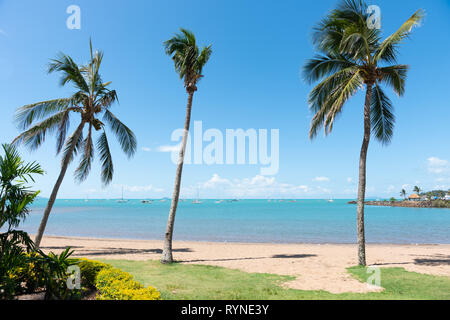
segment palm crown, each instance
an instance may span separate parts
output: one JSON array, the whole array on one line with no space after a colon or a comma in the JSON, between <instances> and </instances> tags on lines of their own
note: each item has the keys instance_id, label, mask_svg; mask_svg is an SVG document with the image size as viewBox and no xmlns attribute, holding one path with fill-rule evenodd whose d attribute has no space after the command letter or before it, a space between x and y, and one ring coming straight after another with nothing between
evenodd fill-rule
<instances>
[{"instance_id":1,"label":"palm crown","mask_svg":"<svg viewBox=\"0 0 450 320\"><path fill-rule=\"evenodd\" d=\"M210 58L212 52L211 45L203 47L201 50L197 46L195 37L193 33L185 29L181 28L181 33L176 35L172 38L164 42L165 52L170 56L174 62L176 70L180 76L180 78L184 80L185 89L189 92L193 92L197 90L196 84L202 76L202 72L203 68Z\"/></svg>"},{"instance_id":2,"label":"palm crown","mask_svg":"<svg viewBox=\"0 0 450 320\"><path fill-rule=\"evenodd\" d=\"M340 113L346 101L365 85L373 89L370 105L372 131L376 138L383 143L389 143L392 137L395 120L392 104L380 85L391 87L395 93L400 96L404 94L406 77L408 69L408 65L396 64L397 47L403 39L407 38L412 28L418 24L423 16L423 11L419 10L415 13L394 33L382 42L380 29L369 29L367 22L369 18L367 11L367 6L363 1L349 0L343 2L319 23L315 29L314 38L314 44L320 53L305 64L303 72L306 79L311 83L318 80L322 80L311 92L309 96L310 109L315 113L311 123L310 138L316 137L319 128L323 126L327 135L331 131L336 118Z\"/></svg>"},{"instance_id":3,"label":"palm crown","mask_svg":"<svg viewBox=\"0 0 450 320\"><path fill-rule=\"evenodd\" d=\"M111 82L103 83L99 72L103 57L103 53L99 51L92 52L92 43L90 43L91 61L86 65L78 66L69 55L61 54L49 64L48 73L61 72L61 85L72 84L77 91L71 97L39 102L19 108L16 114L16 121L24 132L14 139L14 143L23 143L31 149L36 149L44 142L47 132L55 132L57 143L56 149L58 154L63 150L63 162L70 162L77 153L82 153L81 160L75 172L75 178L80 182L86 179L89 173L94 156L93 131L100 131L96 144L100 157L102 167L101 176L102 180L105 185L111 181L113 176L113 164L105 128L105 122L117 138L122 149L129 158L136 152L136 138L132 131L125 125L109 110L112 104L118 99L116 91L108 88ZM70 115L75 113L79 114L81 118L81 134L77 135L76 132L66 139L66 136L70 126ZM86 124L88 129L86 138L83 138L82 130ZM101 115L104 122L100 120Z\"/></svg>"}]
</instances>

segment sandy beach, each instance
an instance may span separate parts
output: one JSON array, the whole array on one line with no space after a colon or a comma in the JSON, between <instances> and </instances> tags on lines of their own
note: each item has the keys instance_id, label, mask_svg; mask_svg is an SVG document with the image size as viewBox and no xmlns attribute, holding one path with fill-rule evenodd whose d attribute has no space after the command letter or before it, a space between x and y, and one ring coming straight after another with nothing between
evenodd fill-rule
<instances>
[{"instance_id":1,"label":"sandy beach","mask_svg":"<svg viewBox=\"0 0 450 320\"><path fill-rule=\"evenodd\" d=\"M346 272L346 268L356 265L356 244L280 244L258 243L228 243L208 242L174 241L174 258L181 263L211 265L237 269L247 272L266 273L295 276L296 279L285 284L289 288L308 290L325 290L332 293L353 292L366 292L377 289L369 288L367 284L359 282ZM40 247L45 251L59 252L67 246L71 246L75 251L75 256L84 257L91 259L155 260L160 258L162 241L154 240L95 239L87 238L46 236ZM450 276L450 245L402 245L368 244L367 249L367 259L369 265L384 267L402 267L409 271L428 274Z\"/></svg>"}]
</instances>

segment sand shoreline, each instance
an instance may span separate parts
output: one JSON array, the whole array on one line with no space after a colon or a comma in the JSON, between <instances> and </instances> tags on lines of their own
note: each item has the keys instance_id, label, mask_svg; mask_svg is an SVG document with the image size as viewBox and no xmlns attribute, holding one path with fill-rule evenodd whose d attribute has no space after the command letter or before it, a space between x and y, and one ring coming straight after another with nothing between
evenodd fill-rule
<instances>
[{"instance_id":1,"label":"sand shoreline","mask_svg":"<svg viewBox=\"0 0 450 320\"><path fill-rule=\"evenodd\" d=\"M346 268L357 265L355 244L302 244L214 242L174 241L174 259L182 263L212 265L241 270L246 272L269 273L293 276L297 279L284 284L291 288L307 290L325 290L333 293L350 292L366 292L375 290L364 283L359 282L348 274ZM75 251L75 256L92 259L159 260L163 243L161 240L106 239L54 236L45 236L40 247L45 251L61 252L67 246L71 246ZM402 267L409 271L438 275L450 276L450 244L441 245L437 244L405 245L399 244L367 244L367 264L382 267Z\"/></svg>"},{"instance_id":2,"label":"sand shoreline","mask_svg":"<svg viewBox=\"0 0 450 320\"><path fill-rule=\"evenodd\" d=\"M348 245L353 246L357 243L322 242L276 242L253 242L231 241L223 241L201 240L174 240L174 242L200 243L221 244L251 245L262 245L266 244L275 245L342 245ZM134 241L141 242L143 241L148 242L162 242L162 239L148 239L126 238L91 237L79 236L69 236L51 235L47 235L46 238L62 239L81 240L104 241L125 241L130 242ZM376 246L445 246L450 246L450 243L380 243L373 243L367 242L367 245ZM30 238L34 239L35 235L30 233Z\"/></svg>"}]
</instances>

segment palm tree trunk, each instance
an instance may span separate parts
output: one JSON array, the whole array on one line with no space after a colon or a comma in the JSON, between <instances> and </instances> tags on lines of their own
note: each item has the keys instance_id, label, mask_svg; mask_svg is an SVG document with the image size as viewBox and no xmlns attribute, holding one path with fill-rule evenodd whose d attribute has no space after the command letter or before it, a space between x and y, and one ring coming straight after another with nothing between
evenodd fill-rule
<instances>
[{"instance_id":1,"label":"palm tree trunk","mask_svg":"<svg viewBox=\"0 0 450 320\"><path fill-rule=\"evenodd\" d=\"M367 84L367 88L365 100L364 113L364 135L360 154L359 173L358 200L357 198L357 230L358 252L358 264L364 266L366 265L365 242L364 213L364 208L366 185L366 165L367 153L370 140L371 131L370 112L371 107L370 106L372 94L372 84Z\"/></svg>"},{"instance_id":2,"label":"palm tree trunk","mask_svg":"<svg viewBox=\"0 0 450 320\"><path fill-rule=\"evenodd\" d=\"M37 234L35 238L35 244L36 248L39 248L46 226L49 216L57 196L58 191L66 173L69 164L73 156L73 152L75 147L75 142L69 151L69 156L65 158L62 164L60 173L56 182L53 189L43 215ZM85 123L86 122L82 121L75 132L73 137L76 142L78 140L82 132Z\"/></svg>"},{"instance_id":3,"label":"palm tree trunk","mask_svg":"<svg viewBox=\"0 0 450 320\"><path fill-rule=\"evenodd\" d=\"M176 173L174 189L171 204L168 220L165 236L163 251L161 259L161 263L173 263L172 244L173 232L176 212L180 191L181 181L184 159L185 152L189 130L190 125L191 111L194 91L191 92L189 92L185 121L183 137L179 154Z\"/></svg>"}]
</instances>

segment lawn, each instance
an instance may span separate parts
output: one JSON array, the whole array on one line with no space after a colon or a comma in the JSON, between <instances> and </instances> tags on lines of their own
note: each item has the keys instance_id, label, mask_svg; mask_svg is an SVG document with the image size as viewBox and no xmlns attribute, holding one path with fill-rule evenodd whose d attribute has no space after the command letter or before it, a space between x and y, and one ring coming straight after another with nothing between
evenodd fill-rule
<instances>
[{"instance_id":1,"label":"lawn","mask_svg":"<svg viewBox=\"0 0 450 320\"><path fill-rule=\"evenodd\" d=\"M163 265L155 261L104 260L103 261L132 274L136 280L147 286L151 285L160 290L163 299L189 299L196 300L203 299L264 300L277 299L282 300L297 299L379 299L441 299L450 300L450 277L427 275L406 271L402 268L381 268L381 286L386 289L382 292L364 293L366 294L354 293L332 294L325 291L309 291L281 288L282 283L293 279L293 277L270 274L248 273L236 270L219 267L200 265L191 265L181 264ZM348 272L361 281L366 281L368 275L364 267L353 267L348 269Z\"/></svg>"}]
</instances>

